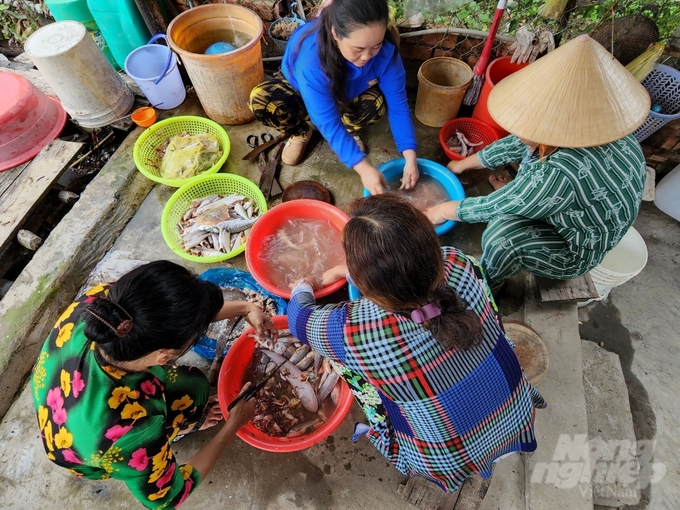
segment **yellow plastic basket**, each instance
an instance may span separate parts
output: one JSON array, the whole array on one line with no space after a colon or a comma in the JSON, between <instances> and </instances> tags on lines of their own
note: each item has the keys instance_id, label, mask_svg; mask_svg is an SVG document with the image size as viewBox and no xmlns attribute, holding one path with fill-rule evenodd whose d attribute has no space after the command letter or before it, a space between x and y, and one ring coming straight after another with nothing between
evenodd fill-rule
<instances>
[{"instance_id":1,"label":"yellow plastic basket","mask_svg":"<svg viewBox=\"0 0 680 510\"><path fill-rule=\"evenodd\" d=\"M223 152L222 156L214 166L198 176L204 176L218 172L228 157L230 150L230 140L224 128L212 120L203 117L193 116L178 116L161 121L146 129L135 143L133 153L135 163L140 172L151 180L173 187L179 187L197 178L193 177L184 179L170 179L160 176L160 167L161 159L156 150L171 137L185 132L192 135L204 133L209 133L216 137Z\"/></svg>"},{"instance_id":2,"label":"yellow plastic basket","mask_svg":"<svg viewBox=\"0 0 680 510\"><path fill-rule=\"evenodd\" d=\"M163 237L169 247L178 255L190 261L202 263L214 263L229 259L245 251L247 241L232 251L218 256L204 257L189 254L181 248L179 232L177 227L182 217L190 208L193 200L198 199L214 194L226 195L237 194L244 195L255 200L262 216L267 210L267 203L263 194L253 182L246 178L232 174L216 174L195 177L189 182L181 187L173 194L164 207L161 220L161 229Z\"/></svg>"}]
</instances>

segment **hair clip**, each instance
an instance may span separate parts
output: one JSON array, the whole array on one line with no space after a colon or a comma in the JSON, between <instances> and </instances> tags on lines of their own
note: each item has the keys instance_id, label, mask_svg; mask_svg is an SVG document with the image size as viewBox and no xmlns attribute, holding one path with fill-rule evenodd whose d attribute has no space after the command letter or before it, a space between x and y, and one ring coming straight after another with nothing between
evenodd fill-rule
<instances>
[{"instance_id":1,"label":"hair clip","mask_svg":"<svg viewBox=\"0 0 680 510\"><path fill-rule=\"evenodd\" d=\"M428 320L441 315L441 309L435 304L430 303L428 304L416 309L411 312L411 319L416 323L420 324Z\"/></svg>"}]
</instances>

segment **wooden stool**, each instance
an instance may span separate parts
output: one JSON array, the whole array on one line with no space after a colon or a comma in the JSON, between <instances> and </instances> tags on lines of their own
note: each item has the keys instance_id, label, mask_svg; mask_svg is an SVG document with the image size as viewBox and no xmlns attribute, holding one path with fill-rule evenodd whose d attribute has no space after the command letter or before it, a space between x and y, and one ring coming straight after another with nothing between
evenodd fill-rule
<instances>
[{"instance_id":1,"label":"wooden stool","mask_svg":"<svg viewBox=\"0 0 680 510\"><path fill-rule=\"evenodd\" d=\"M589 273L577 278L569 280L555 280L533 275L537 289L537 301L541 302L564 301L586 301L590 299L598 298L599 295L593 283Z\"/></svg>"},{"instance_id":2,"label":"wooden stool","mask_svg":"<svg viewBox=\"0 0 680 510\"><path fill-rule=\"evenodd\" d=\"M405 485L400 485L397 491L401 494L402 498L422 510L475 510L479 508L488 490L491 479L474 475L467 478L459 490L454 493L446 493L437 485L423 478L411 476Z\"/></svg>"}]
</instances>

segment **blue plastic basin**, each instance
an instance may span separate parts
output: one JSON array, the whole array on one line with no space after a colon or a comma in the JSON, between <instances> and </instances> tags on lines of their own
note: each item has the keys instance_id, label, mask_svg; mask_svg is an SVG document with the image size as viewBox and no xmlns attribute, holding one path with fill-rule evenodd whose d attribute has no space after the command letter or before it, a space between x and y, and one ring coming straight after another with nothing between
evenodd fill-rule
<instances>
[{"instance_id":1,"label":"blue plastic basin","mask_svg":"<svg viewBox=\"0 0 680 510\"><path fill-rule=\"evenodd\" d=\"M456 175L440 164L426 159L418 158L417 161L419 171L421 175L427 175L436 180L443 186L447 193L450 200L461 200L465 198L465 193L462 185ZM403 168L405 163L405 159L401 158L385 162L377 168L384 174L387 181L390 182L398 181L403 174ZM454 227L457 222L449 220L435 227L436 234L440 236L449 231ZM369 190L364 189L363 194L364 197L370 196Z\"/></svg>"},{"instance_id":2,"label":"blue plastic basin","mask_svg":"<svg viewBox=\"0 0 680 510\"><path fill-rule=\"evenodd\" d=\"M444 166L429 160L418 158L417 161L419 171L421 175L427 175L436 180L445 188L450 200L461 200L465 198L465 192L458 178ZM398 181L402 177L405 160L402 158L389 161L377 167L385 176L388 182ZM437 235L441 235L451 230L457 222L453 221L448 221L435 227L435 231ZM359 299L362 296L358 288L351 284L348 284L348 293L351 300ZM364 197L370 196L369 190L364 189L363 194Z\"/></svg>"}]
</instances>

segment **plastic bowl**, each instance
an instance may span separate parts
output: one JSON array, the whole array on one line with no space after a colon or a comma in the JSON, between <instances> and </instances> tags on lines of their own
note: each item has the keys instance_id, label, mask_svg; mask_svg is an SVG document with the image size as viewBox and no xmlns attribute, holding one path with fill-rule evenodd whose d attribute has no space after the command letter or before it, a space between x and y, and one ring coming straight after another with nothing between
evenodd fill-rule
<instances>
[{"instance_id":1,"label":"plastic bowl","mask_svg":"<svg viewBox=\"0 0 680 510\"><path fill-rule=\"evenodd\" d=\"M138 126L143 127L149 127L155 123L157 116L154 108L150 107L142 107L135 110L131 116L131 118Z\"/></svg>"},{"instance_id":2,"label":"plastic bowl","mask_svg":"<svg viewBox=\"0 0 680 510\"><path fill-rule=\"evenodd\" d=\"M428 176L436 180L443 186L447 193L450 200L461 200L465 198L465 192L458 178L450 171L445 167L435 162L418 157L417 162L420 174ZM390 182L397 181L403 174L403 168L406 161L402 158L389 161L379 166L378 169L384 174L387 181ZM449 220L435 227L435 231L437 235L441 235L451 230L457 222ZM365 197L370 196L370 192L364 188L363 195Z\"/></svg>"},{"instance_id":3,"label":"plastic bowl","mask_svg":"<svg viewBox=\"0 0 680 510\"><path fill-rule=\"evenodd\" d=\"M470 142L474 143L483 142L480 146L475 147L475 153L501 138L495 128L480 120L473 118L457 118L448 122L440 129L439 136L440 143L446 155L452 160L461 160L465 157L449 149L446 143L450 136L455 136L456 131L460 131Z\"/></svg>"},{"instance_id":4,"label":"plastic bowl","mask_svg":"<svg viewBox=\"0 0 680 510\"><path fill-rule=\"evenodd\" d=\"M238 194L247 196L255 200L263 216L267 209L267 203L265 197L256 185L246 178L231 174L216 174L196 177L176 191L170 198L164 208L161 219L161 230L164 239L173 252L183 258L194 262L205 263L212 263L227 260L243 252L251 236L248 237L245 243L233 250L222 255L210 257L201 257L187 253L181 247L177 226L181 218L189 209L193 200L206 197L212 194L219 194L223 195ZM259 218L255 226L263 219Z\"/></svg>"},{"instance_id":5,"label":"plastic bowl","mask_svg":"<svg viewBox=\"0 0 680 510\"><path fill-rule=\"evenodd\" d=\"M173 187L179 187L199 177L217 173L225 162L230 152L230 140L224 128L215 122L204 117L192 116L178 116L158 122L143 132L134 145L133 156L136 165L140 172L151 180ZM160 176L160 165L161 159L155 149L161 146L170 138L184 132L194 135L202 133L210 133L218 139L220 147L223 152L222 156L213 167L196 176L184 179L170 179Z\"/></svg>"},{"instance_id":6,"label":"plastic bowl","mask_svg":"<svg viewBox=\"0 0 680 510\"><path fill-rule=\"evenodd\" d=\"M340 425L347 415L353 400L352 394L344 380L340 379L341 388L339 402L334 412L322 426L312 432L293 438L269 436L256 428L249 422L237 432L238 437L250 445L269 452L293 452L308 448L328 437ZM228 352L221 367L218 382L218 396L221 408L225 411L228 406L239 393L252 360L256 344L251 336L255 331L251 328L236 340ZM274 325L280 330L288 328L287 316L278 316L273 318Z\"/></svg>"},{"instance_id":7,"label":"plastic bowl","mask_svg":"<svg viewBox=\"0 0 680 510\"><path fill-rule=\"evenodd\" d=\"M29 160L35 156L47 145L58 136L65 124L67 115L60 102L56 98L46 95L38 89L27 79L17 74L11 73L0 73L0 89L3 93L0 97L0 131L3 135L0 139L0 171L10 169Z\"/></svg>"},{"instance_id":8,"label":"plastic bowl","mask_svg":"<svg viewBox=\"0 0 680 510\"><path fill-rule=\"evenodd\" d=\"M291 219L302 219L327 220L337 229L339 237L345 224L349 221L349 216L344 212L336 207L324 202L308 199L300 199L283 203L274 207L259 219L253 227L249 237L249 244L251 248L246 250L246 261L249 270L257 282L268 291L285 299L290 299L291 289L278 287L271 282L267 273L267 269L260 259L257 247L261 246L267 236L274 234L287 221ZM326 296L340 289L346 283L344 278L315 292L316 298Z\"/></svg>"}]
</instances>

